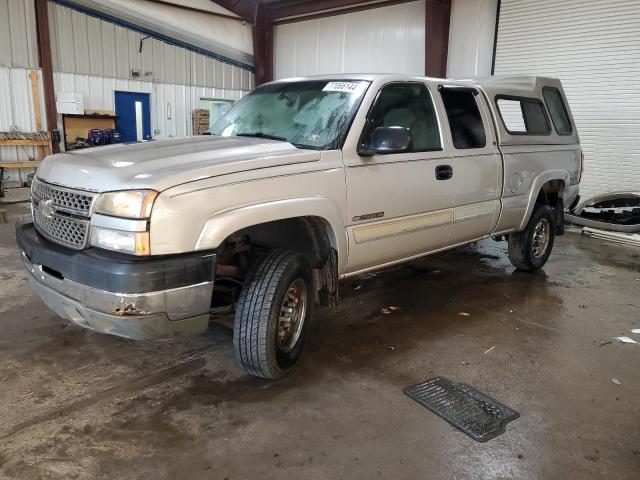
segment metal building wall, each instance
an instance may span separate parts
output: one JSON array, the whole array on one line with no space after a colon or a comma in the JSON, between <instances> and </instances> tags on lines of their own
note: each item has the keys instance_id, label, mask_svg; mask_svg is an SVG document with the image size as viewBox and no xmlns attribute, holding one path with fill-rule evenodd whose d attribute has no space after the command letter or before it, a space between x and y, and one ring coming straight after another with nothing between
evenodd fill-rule
<instances>
[{"instance_id":1,"label":"metal building wall","mask_svg":"<svg viewBox=\"0 0 640 480\"><path fill-rule=\"evenodd\" d=\"M424 75L425 67L425 0L405 3L317 19L279 25L274 28L274 75L276 79L302 75L337 73L375 72L380 73L388 72Z\"/></svg>"},{"instance_id":2,"label":"metal building wall","mask_svg":"<svg viewBox=\"0 0 640 480\"><path fill-rule=\"evenodd\" d=\"M237 100L254 87L254 76L252 72L152 38L145 39L140 52L142 34L49 1L49 16L55 92L83 92L85 109L114 110L114 90L147 92L151 94L151 121L155 139L191 135L191 111L199 106L200 97ZM34 4L32 0L0 0L0 121L0 131L15 127L23 131L35 131L31 90L28 75L29 69L38 69L37 36ZM36 155L32 148L0 147L0 162L24 161ZM4 181L24 181L32 169L4 171ZM143 78L131 79L131 69L140 70ZM44 111L41 74L38 70L42 111Z\"/></svg>"},{"instance_id":3,"label":"metal building wall","mask_svg":"<svg viewBox=\"0 0 640 480\"><path fill-rule=\"evenodd\" d=\"M29 69L38 69L37 35L34 2L29 0L0 0L0 132L15 127L27 131L35 130L35 120L33 112L31 88L28 76ZM1 146L0 151L0 162L26 161L34 157L36 153L32 147L11 147ZM5 182L25 181L27 175L34 171L30 169L12 170L4 171L3 178ZM42 102L42 89L40 94ZM41 76L38 70L40 81Z\"/></svg>"},{"instance_id":4,"label":"metal building wall","mask_svg":"<svg viewBox=\"0 0 640 480\"><path fill-rule=\"evenodd\" d=\"M460 78L481 77L491 75L496 16L498 0L453 0L451 14L447 71L447 77Z\"/></svg>"},{"instance_id":5,"label":"metal building wall","mask_svg":"<svg viewBox=\"0 0 640 480\"><path fill-rule=\"evenodd\" d=\"M232 90L250 90L253 86L253 72L152 38L146 38L140 33L91 16L64 6L49 2L49 18L52 47L52 63L55 72L71 73L127 79L131 79L132 68L141 72L142 77L137 80L171 84L194 85ZM140 41L143 47L140 52Z\"/></svg>"},{"instance_id":6,"label":"metal building wall","mask_svg":"<svg viewBox=\"0 0 640 480\"><path fill-rule=\"evenodd\" d=\"M34 2L26 0L0 0L0 67L38 68L37 35Z\"/></svg>"},{"instance_id":7,"label":"metal building wall","mask_svg":"<svg viewBox=\"0 0 640 480\"><path fill-rule=\"evenodd\" d=\"M191 85L172 84L94 76L59 72L54 72L54 82L56 92L77 92L83 94L85 109L114 110L114 91L125 91L147 93L151 94L151 127L155 138L166 138L192 135L191 113L193 109L200 108L199 102L201 98L210 98L234 100L240 99L247 91L235 89L224 89Z\"/></svg>"},{"instance_id":8,"label":"metal building wall","mask_svg":"<svg viewBox=\"0 0 640 480\"><path fill-rule=\"evenodd\" d=\"M36 121L33 111L33 102L30 82L28 76L30 69L0 67L0 131L6 131L15 126L22 131L36 131ZM0 150L0 162L26 161L35 156L34 147L10 147L2 146ZM5 170L3 177L5 181L25 181L27 174L35 171L31 169L23 169L19 170ZM40 70L36 70L38 74L40 89L39 93L42 106L43 104L42 79ZM44 115L44 107L41 111L42 116L41 121L44 126L46 122Z\"/></svg>"}]
</instances>

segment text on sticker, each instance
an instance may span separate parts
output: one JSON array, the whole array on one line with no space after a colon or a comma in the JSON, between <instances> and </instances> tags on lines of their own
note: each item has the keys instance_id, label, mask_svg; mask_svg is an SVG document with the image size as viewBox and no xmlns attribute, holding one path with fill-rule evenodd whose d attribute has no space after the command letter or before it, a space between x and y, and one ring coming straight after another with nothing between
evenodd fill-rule
<instances>
[{"instance_id":1,"label":"text on sticker","mask_svg":"<svg viewBox=\"0 0 640 480\"><path fill-rule=\"evenodd\" d=\"M355 82L329 82L323 89L323 91L344 92L352 93L356 91L360 84Z\"/></svg>"}]
</instances>

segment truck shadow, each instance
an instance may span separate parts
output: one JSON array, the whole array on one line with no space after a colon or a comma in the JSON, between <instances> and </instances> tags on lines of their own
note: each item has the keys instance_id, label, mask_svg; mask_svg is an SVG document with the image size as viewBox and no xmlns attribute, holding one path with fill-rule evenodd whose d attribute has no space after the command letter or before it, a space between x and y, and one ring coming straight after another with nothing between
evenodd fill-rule
<instances>
[{"instance_id":1,"label":"truck shadow","mask_svg":"<svg viewBox=\"0 0 640 480\"><path fill-rule=\"evenodd\" d=\"M540 316L540 311L563 303L544 272L530 273L514 271L501 248L490 243L466 247L377 273L365 275L340 284L341 303L337 310L322 308L317 310L299 366L287 377L276 382L269 382L243 375L223 379L213 369L193 378L192 391L226 401L263 401L292 388L299 389L338 375L374 375L394 373L388 377L396 384L406 386L411 379L405 377L401 366L402 360L411 361L416 352L428 352L432 347L441 348L445 343L449 352L454 351L461 335L466 337L466 343L477 342L481 354L487 332L496 337L514 330L514 321L538 325L543 336L554 335L554 320ZM231 363L224 368L225 375L236 368ZM520 311L525 304L527 313Z\"/></svg>"}]
</instances>

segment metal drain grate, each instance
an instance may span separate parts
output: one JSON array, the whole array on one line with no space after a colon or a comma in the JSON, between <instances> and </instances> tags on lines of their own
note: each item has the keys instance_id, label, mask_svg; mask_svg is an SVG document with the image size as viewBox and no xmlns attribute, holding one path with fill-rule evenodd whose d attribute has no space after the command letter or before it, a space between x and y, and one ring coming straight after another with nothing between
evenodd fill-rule
<instances>
[{"instance_id":1,"label":"metal drain grate","mask_svg":"<svg viewBox=\"0 0 640 480\"><path fill-rule=\"evenodd\" d=\"M404 393L477 441L482 442L488 441L504 432L507 423L519 417L519 413L466 384L456 384L443 377L437 377L421 383L405 388Z\"/></svg>"}]
</instances>

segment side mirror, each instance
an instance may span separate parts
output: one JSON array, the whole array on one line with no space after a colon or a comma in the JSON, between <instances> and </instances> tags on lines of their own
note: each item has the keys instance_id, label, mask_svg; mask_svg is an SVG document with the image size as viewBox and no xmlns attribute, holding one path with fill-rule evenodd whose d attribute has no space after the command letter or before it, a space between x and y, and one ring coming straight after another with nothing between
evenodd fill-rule
<instances>
[{"instance_id":1,"label":"side mirror","mask_svg":"<svg viewBox=\"0 0 640 480\"><path fill-rule=\"evenodd\" d=\"M377 127L371 136L370 145L362 144L358 147L358 155L363 156L382 155L387 154L402 153L410 150L412 142L412 134L408 128L397 126L390 127Z\"/></svg>"}]
</instances>

